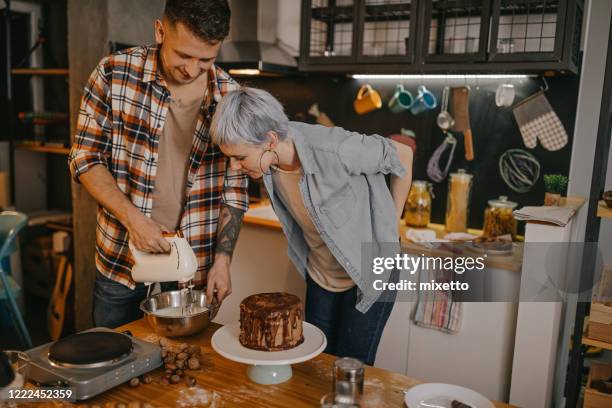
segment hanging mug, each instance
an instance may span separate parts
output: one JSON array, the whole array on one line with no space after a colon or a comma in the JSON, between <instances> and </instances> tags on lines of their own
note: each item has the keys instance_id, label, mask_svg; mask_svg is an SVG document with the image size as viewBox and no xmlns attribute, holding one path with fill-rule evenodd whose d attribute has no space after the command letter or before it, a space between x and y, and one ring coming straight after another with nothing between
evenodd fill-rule
<instances>
[{"instance_id":1,"label":"hanging mug","mask_svg":"<svg viewBox=\"0 0 612 408\"><path fill-rule=\"evenodd\" d=\"M362 86L359 90L356 98L353 104L355 110L358 114L362 115L382 107L382 100L379 93L375 90L368 84Z\"/></svg>"},{"instance_id":2,"label":"hanging mug","mask_svg":"<svg viewBox=\"0 0 612 408\"><path fill-rule=\"evenodd\" d=\"M392 97L388 103L389 109L394 113L399 113L410 108L412 105L414 100L412 94L408 91L404 89L403 85L398 84Z\"/></svg>"},{"instance_id":3,"label":"hanging mug","mask_svg":"<svg viewBox=\"0 0 612 408\"><path fill-rule=\"evenodd\" d=\"M410 109L411 113L415 115L419 114L427 110L435 109L437 106L437 100L434 94L427 90L425 86L421 85L418 89L418 94L413 103Z\"/></svg>"},{"instance_id":4,"label":"hanging mug","mask_svg":"<svg viewBox=\"0 0 612 408\"><path fill-rule=\"evenodd\" d=\"M495 100L497 107L507 107L512 106L515 98L515 88L513 84L509 83L503 83L498 86L496 91Z\"/></svg>"}]
</instances>

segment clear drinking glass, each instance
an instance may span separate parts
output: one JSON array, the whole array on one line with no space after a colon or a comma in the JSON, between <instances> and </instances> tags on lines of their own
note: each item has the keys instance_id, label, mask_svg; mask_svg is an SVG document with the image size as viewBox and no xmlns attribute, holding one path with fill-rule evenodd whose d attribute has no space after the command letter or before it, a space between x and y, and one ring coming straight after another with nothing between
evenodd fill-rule
<instances>
[{"instance_id":1,"label":"clear drinking glass","mask_svg":"<svg viewBox=\"0 0 612 408\"><path fill-rule=\"evenodd\" d=\"M329 392L322 397L320 401L320 408L360 408L360 405L349 401L346 395L341 395L334 392Z\"/></svg>"}]
</instances>

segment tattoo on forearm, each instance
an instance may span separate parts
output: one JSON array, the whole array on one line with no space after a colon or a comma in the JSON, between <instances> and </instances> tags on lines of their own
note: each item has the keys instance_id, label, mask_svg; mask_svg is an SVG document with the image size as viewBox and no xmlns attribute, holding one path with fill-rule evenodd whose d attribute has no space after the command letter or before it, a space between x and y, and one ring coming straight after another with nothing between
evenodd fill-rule
<instances>
[{"instance_id":1,"label":"tattoo on forearm","mask_svg":"<svg viewBox=\"0 0 612 408\"><path fill-rule=\"evenodd\" d=\"M232 256L237 240L242 223L244 212L228 205L223 205L220 212L219 224L217 236L216 253L222 253L226 254L230 257Z\"/></svg>"}]
</instances>

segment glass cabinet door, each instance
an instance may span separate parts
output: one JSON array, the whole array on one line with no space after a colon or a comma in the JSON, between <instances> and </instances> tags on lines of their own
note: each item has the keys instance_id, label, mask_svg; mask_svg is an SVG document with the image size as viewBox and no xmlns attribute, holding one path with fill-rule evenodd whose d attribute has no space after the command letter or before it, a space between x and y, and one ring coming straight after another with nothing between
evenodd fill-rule
<instances>
[{"instance_id":1,"label":"glass cabinet door","mask_svg":"<svg viewBox=\"0 0 612 408\"><path fill-rule=\"evenodd\" d=\"M568 9L566 0L494 0L492 14L492 36L490 46L490 60L495 61L560 61L563 54L564 36L573 33L566 33L564 28ZM582 14L578 17L582 20Z\"/></svg>"},{"instance_id":2,"label":"glass cabinet door","mask_svg":"<svg viewBox=\"0 0 612 408\"><path fill-rule=\"evenodd\" d=\"M356 18L356 8L354 0L308 0L303 9L306 14L304 21L308 26L306 33L303 33L302 44L305 48L308 61L318 63L347 61L355 58Z\"/></svg>"},{"instance_id":3,"label":"glass cabinet door","mask_svg":"<svg viewBox=\"0 0 612 408\"><path fill-rule=\"evenodd\" d=\"M363 62L412 62L414 58L414 49L417 15L417 0L364 0L361 5L359 20L360 32L358 43L360 47L358 61Z\"/></svg>"},{"instance_id":4,"label":"glass cabinet door","mask_svg":"<svg viewBox=\"0 0 612 408\"><path fill-rule=\"evenodd\" d=\"M427 62L452 62L459 61L463 62L482 61L486 60L486 54L490 15L490 0L431 0L425 2L425 14L423 31L425 39L422 45L423 58Z\"/></svg>"}]
</instances>

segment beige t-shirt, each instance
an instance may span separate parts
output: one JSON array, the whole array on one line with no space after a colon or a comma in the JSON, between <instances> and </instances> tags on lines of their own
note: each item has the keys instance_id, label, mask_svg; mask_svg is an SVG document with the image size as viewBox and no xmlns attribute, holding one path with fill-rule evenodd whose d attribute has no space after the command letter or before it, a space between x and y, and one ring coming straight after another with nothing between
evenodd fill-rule
<instances>
[{"instance_id":1,"label":"beige t-shirt","mask_svg":"<svg viewBox=\"0 0 612 408\"><path fill-rule=\"evenodd\" d=\"M201 95L196 98L190 98L190 100L170 99L168 111L163 131L160 137L158 151L158 164L153 195L153 204L151 218L171 231L175 231L179 226L186 197L186 187L189 159L199 112L203 100Z\"/></svg>"},{"instance_id":2,"label":"beige t-shirt","mask_svg":"<svg viewBox=\"0 0 612 408\"><path fill-rule=\"evenodd\" d=\"M303 174L301 169L293 171L285 171L277 168L273 174L274 190L279 196L303 232L306 243L309 247L308 264L307 270L310 277L320 286L328 291L339 292L352 288L355 284L346 271L337 261L319 234L305 207L299 186Z\"/></svg>"}]
</instances>

